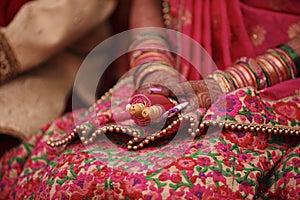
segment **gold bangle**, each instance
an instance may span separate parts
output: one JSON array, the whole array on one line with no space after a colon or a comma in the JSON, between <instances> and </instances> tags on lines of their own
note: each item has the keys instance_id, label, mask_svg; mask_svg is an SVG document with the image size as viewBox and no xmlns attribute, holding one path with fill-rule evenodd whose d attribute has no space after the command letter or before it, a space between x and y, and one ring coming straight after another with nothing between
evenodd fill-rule
<instances>
[{"instance_id":1,"label":"gold bangle","mask_svg":"<svg viewBox=\"0 0 300 200\"><path fill-rule=\"evenodd\" d=\"M222 78L219 72L214 72L212 75L213 79L217 82L218 82L220 87L222 91L222 92L226 93L224 92L228 92L230 91L230 87L229 87L227 83L226 85L226 80L225 82L223 76Z\"/></svg>"},{"instance_id":2,"label":"gold bangle","mask_svg":"<svg viewBox=\"0 0 300 200\"><path fill-rule=\"evenodd\" d=\"M276 79L280 82L283 82L281 81L286 80L286 74L280 67L280 65L277 65L277 64L274 60L273 58L266 54L264 56L267 61L271 64L274 69L275 73L276 73L278 78Z\"/></svg>"},{"instance_id":3,"label":"gold bangle","mask_svg":"<svg viewBox=\"0 0 300 200\"><path fill-rule=\"evenodd\" d=\"M260 56L257 57L257 58L260 63L262 63L263 70L264 69L267 73L268 75L270 80L270 84L273 85L277 83L278 83L277 80L276 75L277 77L277 75L270 63L266 60L265 59L264 57Z\"/></svg>"},{"instance_id":4,"label":"gold bangle","mask_svg":"<svg viewBox=\"0 0 300 200\"><path fill-rule=\"evenodd\" d=\"M167 72L167 74L170 74L177 77L179 76L177 72L172 68L162 63L151 63L148 67L148 68L142 71L140 75L139 74L136 80L136 86L140 87L142 83L145 78L146 77L152 73L155 72L160 71Z\"/></svg>"},{"instance_id":5,"label":"gold bangle","mask_svg":"<svg viewBox=\"0 0 300 200\"><path fill-rule=\"evenodd\" d=\"M153 62L158 61L164 62L169 64L170 65L171 63L170 58L166 57L168 56L162 53L150 51L147 51L139 54L130 61L130 66L136 66L137 64L140 60L148 58L147 60L148 62L151 61Z\"/></svg>"},{"instance_id":6,"label":"gold bangle","mask_svg":"<svg viewBox=\"0 0 300 200\"><path fill-rule=\"evenodd\" d=\"M230 71L231 74L233 74L237 84L239 85L236 85L240 88L245 87L245 84L238 72L236 71L237 65L233 65L236 67L232 67L227 70Z\"/></svg>"},{"instance_id":7,"label":"gold bangle","mask_svg":"<svg viewBox=\"0 0 300 200\"><path fill-rule=\"evenodd\" d=\"M295 68L292 66L294 66L294 62L291 58L285 51L280 48L276 48L272 50L277 54L280 54L279 57L282 58L283 62L285 63L284 66L286 66L287 70L290 71L290 77L288 78L294 78L295 76L295 72L296 74Z\"/></svg>"},{"instance_id":8,"label":"gold bangle","mask_svg":"<svg viewBox=\"0 0 300 200\"><path fill-rule=\"evenodd\" d=\"M256 80L254 75L252 71L244 64L242 64L239 69L240 69L241 73L245 78L246 82L247 82L245 87L248 86L250 86L257 87Z\"/></svg>"},{"instance_id":9,"label":"gold bangle","mask_svg":"<svg viewBox=\"0 0 300 200\"><path fill-rule=\"evenodd\" d=\"M281 78L284 80L288 80L289 78L289 71L287 67L284 63L284 61L281 61L280 58L279 58L273 54L269 52L266 53L266 57L267 57L273 61L278 67L280 72L279 73L281 72L285 75ZM293 70L290 71L293 73Z\"/></svg>"}]
</instances>

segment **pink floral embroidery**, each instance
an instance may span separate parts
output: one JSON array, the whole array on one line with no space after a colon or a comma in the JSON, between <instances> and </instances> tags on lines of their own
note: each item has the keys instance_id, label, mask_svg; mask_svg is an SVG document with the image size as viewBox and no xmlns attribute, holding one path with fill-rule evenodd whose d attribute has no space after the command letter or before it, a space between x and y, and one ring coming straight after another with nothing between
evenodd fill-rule
<instances>
[{"instance_id":1,"label":"pink floral embroidery","mask_svg":"<svg viewBox=\"0 0 300 200\"><path fill-rule=\"evenodd\" d=\"M243 163L249 163L247 164L251 163L251 161L255 158L250 154L245 154L241 153L238 158L238 162Z\"/></svg>"},{"instance_id":2,"label":"pink floral embroidery","mask_svg":"<svg viewBox=\"0 0 300 200\"><path fill-rule=\"evenodd\" d=\"M175 173L171 175L170 179L173 183L178 184L182 179L182 175L178 173Z\"/></svg>"},{"instance_id":3,"label":"pink floral embroidery","mask_svg":"<svg viewBox=\"0 0 300 200\"><path fill-rule=\"evenodd\" d=\"M122 183L120 187L123 189L125 195L130 196L136 198L141 198L142 196L142 192L147 189L146 184L146 180L144 175L136 174L130 174L132 175L128 175L125 180L120 183Z\"/></svg>"},{"instance_id":4,"label":"pink floral embroidery","mask_svg":"<svg viewBox=\"0 0 300 200\"><path fill-rule=\"evenodd\" d=\"M247 96L245 99L245 104L246 108L252 112L261 112L262 110L262 106L260 102L260 98L259 100L256 96Z\"/></svg>"},{"instance_id":5,"label":"pink floral embroidery","mask_svg":"<svg viewBox=\"0 0 300 200\"><path fill-rule=\"evenodd\" d=\"M176 167L181 170L193 170L193 169L196 165L196 161L193 159L189 157L186 157L182 158L178 159L178 160L175 164Z\"/></svg>"},{"instance_id":6,"label":"pink floral embroidery","mask_svg":"<svg viewBox=\"0 0 300 200\"><path fill-rule=\"evenodd\" d=\"M170 196L166 199L168 200L181 199L184 194L184 191L179 191L169 190Z\"/></svg>"},{"instance_id":7,"label":"pink floral embroidery","mask_svg":"<svg viewBox=\"0 0 300 200\"><path fill-rule=\"evenodd\" d=\"M112 181L117 182L115 183L119 182L125 178L128 174L129 173L123 170L113 170L112 177L111 176Z\"/></svg>"},{"instance_id":8,"label":"pink floral embroidery","mask_svg":"<svg viewBox=\"0 0 300 200\"><path fill-rule=\"evenodd\" d=\"M170 174L166 172L168 171L164 170L160 173L160 174L158 178L161 182L162 180L162 182L170 179Z\"/></svg>"},{"instance_id":9,"label":"pink floral embroidery","mask_svg":"<svg viewBox=\"0 0 300 200\"><path fill-rule=\"evenodd\" d=\"M203 193L207 192L205 188L206 187L204 187L199 184L195 185L190 189L190 191L186 197L186 199L203 199Z\"/></svg>"},{"instance_id":10,"label":"pink floral embroidery","mask_svg":"<svg viewBox=\"0 0 300 200\"><path fill-rule=\"evenodd\" d=\"M61 185L56 185L55 190L56 188L56 190L53 196L53 199L68 199L72 196L71 195L68 191L69 187L69 185L67 185L59 186Z\"/></svg>"},{"instance_id":11,"label":"pink floral embroidery","mask_svg":"<svg viewBox=\"0 0 300 200\"><path fill-rule=\"evenodd\" d=\"M300 119L300 110L297 104L293 102L279 102L274 105L275 109L275 112L289 120Z\"/></svg>"},{"instance_id":12,"label":"pink floral embroidery","mask_svg":"<svg viewBox=\"0 0 300 200\"><path fill-rule=\"evenodd\" d=\"M264 170L270 170L272 166L270 162L266 156L263 156L259 158L259 161L261 162L258 163L260 167L261 166Z\"/></svg>"},{"instance_id":13,"label":"pink floral embroidery","mask_svg":"<svg viewBox=\"0 0 300 200\"><path fill-rule=\"evenodd\" d=\"M162 194L163 188L157 188L151 185L149 188L149 192L143 196L143 199L153 199L162 200L163 198L161 192Z\"/></svg>"},{"instance_id":14,"label":"pink floral embroidery","mask_svg":"<svg viewBox=\"0 0 300 200\"><path fill-rule=\"evenodd\" d=\"M284 172L281 179L280 179L278 183L279 185L280 186L284 184L286 184L291 180L289 179L294 178L294 176L293 172Z\"/></svg>"},{"instance_id":15,"label":"pink floral embroidery","mask_svg":"<svg viewBox=\"0 0 300 200\"><path fill-rule=\"evenodd\" d=\"M168 168L172 163L176 161L176 159L171 157L167 157L163 158L157 161L157 166L163 168Z\"/></svg>"},{"instance_id":16,"label":"pink floral embroidery","mask_svg":"<svg viewBox=\"0 0 300 200\"><path fill-rule=\"evenodd\" d=\"M218 153L222 156L225 157L230 157L232 154L233 153L230 149L232 145L230 144L225 144L221 142L218 142L216 146L217 148Z\"/></svg>"},{"instance_id":17,"label":"pink floral embroidery","mask_svg":"<svg viewBox=\"0 0 300 200\"><path fill-rule=\"evenodd\" d=\"M106 181L110 176L111 172L110 168L109 168L105 166L106 167L104 167L100 170L99 170L94 173L95 175L95 179L98 183L102 183Z\"/></svg>"},{"instance_id":18,"label":"pink floral embroidery","mask_svg":"<svg viewBox=\"0 0 300 200\"><path fill-rule=\"evenodd\" d=\"M251 184L252 183L250 183L247 181L243 181L239 186L239 191L241 191L246 194L250 194L254 195L254 189Z\"/></svg>"},{"instance_id":19,"label":"pink floral embroidery","mask_svg":"<svg viewBox=\"0 0 300 200\"><path fill-rule=\"evenodd\" d=\"M256 149L260 149L261 150L265 149L268 145L268 136L270 135L266 134L260 133L262 134L257 135L259 136L254 137L253 147L254 145Z\"/></svg>"},{"instance_id":20,"label":"pink floral embroidery","mask_svg":"<svg viewBox=\"0 0 300 200\"><path fill-rule=\"evenodd\" d=\"M221 182L225 184L226 183L226 179L225 178L222 174L222 171L220 170L216 170L212 172L209 172L207 176L210 177L212 177L214 182Z\"/></svg>"},{"instance_id":21,"label":"pink floral embroidery","mask_svg":"<svg viewBox=\"0 0 300 200\"><path fill-rule=\"evenodd\" d=\"M281 125L288 126L288 121L285 117L279 116L278 119L279 124Z\"/></svg>"},{"instance_id":22,"label":"pink floral embroidery","mask_svg":"<svg viewBox=\"0 0 300 200\"><path fill-rule=\"evenodd\" d=\"M34 194L40 193L48 199L62 199L66 198L79 199L85 198L96 199L167 199L178 199L182 198L193 199L224 199L228 198L235 199L253 199L257 185L264 186L262 176L266 176L271 169L275 169L277 179L274 183L279 185L276 190L265 193L270 197L296 198L299 192L300 175L293 169L300 164L298 157L300 147L297 142L292 145L284 145L285 138L278 135L275 141L270 140L274 136L267 133L257 133L241 131L218 130L214 133L197 137L191 147L186 149L182 148L185 138L178 140L178 149L164 148L165 151L174 151L172 156L165 157L164 152L154 146L142 150L143 155L151 155L151 159L147 160L141 157L133 161L128 161L133 158L134 153L125 150L118 155L112 148L109 142L100 140L96 147L101 147L104 151L92 155L85 148L83 144L79 141L74 142L63 149L48 147L45 142L53 132L58 137L62 136L57 132L69 132L68 127L72 125L71 115L66 115L46 128L46 132L41 131L32 139L24 142L18 147L10 151L1 158L0 167L1 172L0 183L0 194L11 199L22 199L35 198ZM298 109L299 98L289 98L289 103L282 101L273 101L265 102L258 97L253 89L246 88L229 93L228 97L219 99L217 104L218 105L201 114L213 116L218 120L220 116L215 113L223 111L229 116L229 120L248 123L248 117L256 123L288 125L300 123L294 111ZM117 157L123 158L124 162L118 160L117 166L124 164L137 171L133 171L122 168L110 168L106 161L98 159L113 160ZM159 146L164 141L156 141ZM290 192L298 192L294 195ZM212 112L213 108L216 112Z\"/></svg>"},{"instance_id":23,"label":"pink floral embroidery","mask_svg":"<svg viewBox=\"0 0 300 200\"><path fill-rule=\"evenodd\" d=\"M222 117L223 116L227 114L230 116L236 116L238 112L241 108L242 104L238 97L234 95L230 95L226 96L223 96L221 97L212 105L211 110L217 115Z\"/></svg>"},{"instance_id":24,"label":"pink floral embroidery","mask_svg":"<svg viewBox=\"0 0 300 200\"><path fill-rule=\"evenodd\" d=\"M264 119L261 115L262 114L255 114L254 117L254 121L259 124L263 124L265 120Z\"/></svg>"},{"instance_id":25,"label":"pink floral embroidery","mask_svg":"<svg viewBox=\"0 0 300 200\"><path fill-rule=\"evenodd\" d=\"M246 92L243 90L238 90L236 93L238 97L242 97L246 96Z\"/></svg>"},{"instance_id":26,"label":"pink floral embroidery","mask_svg":"<svg viewBox=\"0 0 300 200\"><path fill-rule=\"evenodd\" d=\"M237 131L225 131L224 134L225 137L232 142L237 144L242 147L246 147L252 144L253 140L253 132Z\"/></svg>"}]
</instances>

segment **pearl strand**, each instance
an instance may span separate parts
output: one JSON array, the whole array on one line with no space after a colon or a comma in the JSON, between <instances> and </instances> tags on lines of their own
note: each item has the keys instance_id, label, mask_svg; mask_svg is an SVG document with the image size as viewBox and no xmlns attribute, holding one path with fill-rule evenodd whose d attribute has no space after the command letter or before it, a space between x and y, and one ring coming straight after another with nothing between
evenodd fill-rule
<instances>
[{"instance_id":1,"label":"pearl strand","mask_svg":"<svg viewBox=\"0 0 300 200\"><path fill-rule=\"evenodd\" d=\"M53 147L57 147L69 144L81 135L80 139L86 139L82 136L86 134L86 127L83 125L77 125L73 130L70 135L67 135L65 136L61 139L55 139L52 137L51 136L47 142L46 142L48 146ZM113 88L107 92L99 99L97 100L96 104L102 104L111 94L113 92ZM86 116L90 114L92 111L93 113L95 109L96 112L98 112L97 108L96 111L94 106L95 104L94 104L88 108L84 115ZM85 143L88 143L87 140L81 140ZM85 123L87 123L86 121ZM93 133L92 134L93 136Z\"/></svg>"}]
</instances>

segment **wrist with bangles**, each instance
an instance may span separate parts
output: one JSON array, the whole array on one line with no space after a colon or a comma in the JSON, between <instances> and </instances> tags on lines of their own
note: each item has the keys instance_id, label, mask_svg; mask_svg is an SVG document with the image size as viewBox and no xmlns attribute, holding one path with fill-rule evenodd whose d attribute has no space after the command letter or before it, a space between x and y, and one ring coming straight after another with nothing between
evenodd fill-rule
<instances>
[{"instance_id":1,"label":"wrist with bangles","mask_svg":"<svg viewBox=\"0 0 300 200\"><path fill-rule=\"evenodd\" d=\"M270 86L274 85L283 81L294 78L299 75L299 70L300 59L297 53L290 47L286 45L282 45L278 47L267 51L263 55L259 56L255 59L251 58L243 57L239 59L235 62L234 66L224 71L217 71L206 78L214 80L219 86L223 92L228 92L240 88L251 86L259 90L263 89ZM152 69L150 67L140 73L140 78L135 80L138 86L143 83L143 79L155 71L162 71L171 72L171 68L166 65L152 64L148 66L156 66Z\"/></svg>"},{"instance_id":2,"label":"wrist with bangles","mask_svg":"<svg viewBox=\"0 0 300 200\"><path fill-rule=\"evenodd\" d=\"M163 61L167 63L167 64L171 64L174 60L174 59L170 52L170 43L165 37L158 33L152 32L148 32L150 33L143 33L137 36L130 46L128 50L132 52L129 54L130 60L130 66L133 67L139 66L140 64L151 61L151 60L159 58L158 61Z\"/></svg>"},{"instance_id":3,"label":"wrist with bangles","mask_svg":"<svg viewBox=\"0 0 300 200\"><path fill-rule=\"evenodd\" d=\"M251 86L259 90L264 89L268 87L279 83L299 76L300 72L300 57L290 46L282 45L276 48L270 49L262 55L257 57L256 59L243 57L237 60L233 66L224 71L217 71L208 77L216 80L219 84L223 92L228 92L232 90L244 87Z\"/></svg>"},{"instance_id":4,"label":"wrist with bangles","mask_svg":"<svg viewBox=\"0 0 300 200\"><path fill-rule=\"evenodd\" d=\"M277 48L271 49L264 54L255 59L251 58L243 57L237 60L233 66L225 71L217 71L205 79L215 84L218 84L222 91L223 92L227 92L244 87L251 86L259 90L261 90L273 85L292 78L298 77L300 73L300 59L298 55L290 46L282 45ZM202 133L205 128L211 125L218 124L226 129L238 130L257 131L266 132L276 134L300 134L300 131L296 129L294 130L281 127L276 128L265 126L246 125L239 123L225 123L204 121L200 124L198 129L191 131L194 129L189 129L192 136L196 136ZM136 142L134 139L129 141L128 148L135 150L142 148L150 142L155 140L163 136L167 129L163 129L157 133L158 135L152 138L152 137L147 138L141 142ZM155 89L152 91L156 91L162 92L165 96L169 93L161 89ZM174 121L175 125L180 122L183 117L181 117ZM170 108L170 113L173 111ZM182 109L181 106L178 110Z\"/></svg>"},{"instance_id":5,"label":"wrist with bangles","mask_svg":"<svg viewBox=\"0 0 300 200\"><path fill-rule=\"evenodd\" d=\"M154 79L152 75L153 73L160 72L160 75L166 77L175 81L179 80L179 73L172 68L168 65L164 63L158 62L148 62L150 63L145 63L138 67L137 68L134 73L133 75L133 79L135 83L136 87L140 87L140 86L144 85L145 80L153 78ZM155 77L157 77L158 76L153 76Z\"/></svg>"},{"instance_id":6,"label":"wrist with bangles","mask_svg":"<svg viewBox=\"0 0 300 200\"><path fill-rule=\"evenodd\" d=\"M250 124L246 124L235 122L219 122L215 120L207 120L203 121L199 124L194 123L195 119L187 114L180 116L181 111L187 106L187 102L182 102L177 100L171 90L166 87L159 85L144 85L144 80L155 73L160 71L170 74L168 69L172 69L172 61L169 60L169 56L164 56L165 51L155 51L153 45L153 49L141 50L135 56L132 63L145 66L139 70L141 71L136 73L136 77L144 88L139 88L134 95L139 95L141 91L147 98L143 97L141 102L136 102L145 104L140 105L140 110L138 116L151 121L168 118L170 119L164 128L150 134L143 138L131 127L124 127L114 124L101 127L96 129L88 122L77 127L67 136L61 140L50 140L46 143L51 146L60 146L69 143L82 134L81 140L86 144L92 143L98 135L105 133L118 132L126 133L134 136L128 143L128 149L136 150L142 148L150 142L176 132L180 123L185 121L191 124L187 132L193 137L200 135L209 125L222 127L232 130L258 131L279 134L283 134L300 135L300 130L296 128L278 127ZM299 67L300 59L297 53L290 47L280 46L280 47L269 50L263 55L255 59L243 57L236 62L233 68L230 68L223 72L219 71L209 77L216 83L221 83L223 92L227 92L241 87L252 86L260 90L272 85L291 78L298 77L300 72ZM159 97L159 101L156 100L152 102L153 97L147 95L159 95L165 98ZM154 66L164 66L163 69L150 69ZM165 58L164 63L159 59L160 55ZM113 119L108 113L107 122ZM128 111L135 102L131 104L127 106ZM163 99L165 104L158 103ZM144 53L150 53L146 56L143 56ZM143 102L149 102L150 98L150 105ZM151 55L152 50L155 52ZM144 108L146 113L143 114Z\"/></svg>"},{"instance_id":7,"label":"wrist with bangles","mask_svg":"<svg viewBox=\"0 0 300 200\"><path fill-rule=\"evenodd\" d=\"M298 76L300 59L296 52L290 47L286 45L283 45L276 48L270 49L263 54L254 59L252 58L242 57L235 62L233 66L224 71L217 71L207 77L207 80L214 80L219 86L222 92L228 92L240 88L251 86L259 90L261 90L281 82ZM156 51L154 52L148 51L146 56L139 56L134 59L136 59L134 63L141 63L141 69L136 71L134 79L137 87L143 85L144 80L151 76L151 74L161 72L175 77L176 73L172 73L172 68L170 64L173 62L168 63L168 58L164 57L165 52L161 51L161 52ZM152 118L158 119L164 114L162 113L168 111L160 105L152 108L151 113L145 104L142 108L146 109L148 114L156 117L149 117ZM155 91L155 94L159 94L167 98L172 92L166 92L168 89L156 88L151 88ZM144 40L138 44L143 44L145 48L148 40ZM151 89L146 93L151 95ZM151 58L151 53L156 59ZM159 61L159 57L165 58ZM150 43L154 43L152 39ZM173 104L173 108L177 105ZM139 111L143 114L143 110ZM209 102L213 104L213 101Z\"/></svg>"},{"instance_id":8,"label":"wrist with bangles","mask_svg":"<svg viewBox=\"0 0 300 200\"><path fill-rule=\"evenodd\" d=\"M134 49L130 55L130 65L135 68L133 75L133 80L138 91L144 94L134 94L127 106L127 110L131 115L132 119L139 125L146 126L152 121L159 120L162 116L166 116L169 114L163 114L168 111L171 113L170 109L177 110L178 102L171 90L162 83L157 84L158 77L167 77L162 81L171 82L178 82L179 78L179 73L172 68L174 61L174 59L169 50L170 44L166 38L160 34L156 33L144 33L137 36L129 49ZM149 83L155 83L148 87Z\"/></svg>"}]
</instances>

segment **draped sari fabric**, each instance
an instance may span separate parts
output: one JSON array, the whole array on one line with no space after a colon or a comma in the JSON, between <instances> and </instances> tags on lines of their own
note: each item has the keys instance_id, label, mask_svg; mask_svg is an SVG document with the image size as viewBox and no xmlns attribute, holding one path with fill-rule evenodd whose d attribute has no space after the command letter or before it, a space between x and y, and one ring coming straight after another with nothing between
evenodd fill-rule
<instances>
[{"instance_id":1,"label":"draped sari fabric","mask_svg":"<svg viewBox=\"0 0 300 200\"><path fill-rule=\"evenodd\" d=\"M268 49L278 46L299 35L299 9L294 9L299 6L300 2L295 0L279 1L274 1L270 0L263 3L260 1L241 1L235 0L231 1L215 0L210 1L184 0L170 0L170 12L171 20L170 27L179 31L189 36L202 45L211 56L219 69L225 69L231 66L234 61L243 56L255 57L263 53ZM181 73L189 79L199 79L199 76L195 76L193 67L181 65ZM185 44L180 44L183 46L182 51L188 51L185 55L190 55L195 59L201 59L194 50ZM211 68L206 70L211 73Z\"/></svg>"},{"instance_id":2,"label":"draped sari fabric","mask_svg":"<svg viewBox=\"0 0 300 200\"><path fill-rule=\"evenodd\" d=\"M81 110L66 115L45 126L33 137L7 153L0 160L0 197L21 198L40 198L59 199L222 199L252 199L256 197L275 199L300 199L300 188L299 155L300 149L299 136L276 135L271 133L232 129L216 130L209 134L195 138L191 144L186 147L190 140L188 133L182 138L175 138L176 148L170 148L164 140L156 141L154 145L142 149L143 156L127 150L126 145L121 139L120 133L114 136L123 151L116 151L108 140L98 140L96 149L88 149L78 140L67 146L53 148L46 145L50 137L58 138L70 134L75 125L74 117L84 121L92 118L93 114L87 110ZM221 70L233 65L234 60L242 56L254 57L270 48L286 42L300 33L300 1L272 1L202 0L170 0L171 27L188 35L203 45ZM250 87L239 89L220 96L218 100L207 110L200 108L193 113L201 120L216 120L225 118L230 122L238 122L243 124L273 127L300 128L300 112L299 79L293 79L260 91ZM94 105L98 122L106 124L111 112L111 98L109 94ZM114 90L114 98L118 104L120 112L126 108L127 100L123 98L135 85L122 82ZM189 80L202 78L200 74L183 59L178 70ZM190 54L194 59L201 59L194 54L201 50L180 44L175 44L180 46L182 51ZM212 69L206 68L204 73L210 73ZM101 154L93 154L93 152L100 149ZM202 59L196 63L203 63Z\"/></svg>"}]
</instances>

